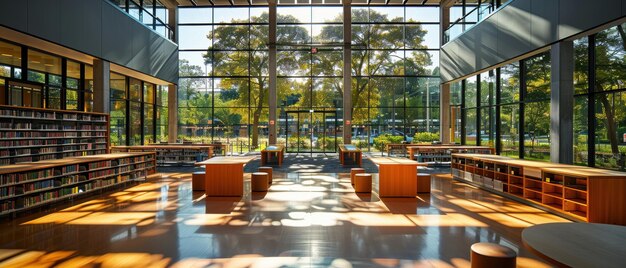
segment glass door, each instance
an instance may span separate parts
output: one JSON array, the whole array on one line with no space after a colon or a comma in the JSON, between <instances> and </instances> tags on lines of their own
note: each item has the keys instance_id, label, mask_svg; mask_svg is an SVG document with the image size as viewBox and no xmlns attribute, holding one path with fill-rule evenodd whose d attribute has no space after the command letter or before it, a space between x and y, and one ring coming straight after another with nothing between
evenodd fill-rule
<instances>
[{"instance_id":1,"label":"glass door","mask_svg":"<svg viewBox=\"0 0 626 268\"><path fill-rule=\"evenodd\" d=\"M338 125L336 112L322 111L288 111L286 115L287 120L284 120L285 124L285 132L288 153L332 153L336 152L337 144L337 133Z\"/></svg>"}]
</instances>

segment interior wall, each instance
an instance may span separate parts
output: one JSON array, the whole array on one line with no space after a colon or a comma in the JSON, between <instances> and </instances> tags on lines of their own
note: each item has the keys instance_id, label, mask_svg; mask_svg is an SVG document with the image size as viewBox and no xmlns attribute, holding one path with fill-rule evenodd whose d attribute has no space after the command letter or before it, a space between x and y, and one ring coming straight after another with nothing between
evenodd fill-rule
<instances>
[{"instance_id":1,"label":"interior wall","mask_svg":"<svg viewBox=\"0 0 626 268\"><path fill-rule=\"evenodd\" d=\"M626 2L619 0L599 0L595 1L579 0L515 0L506 5L483 21L441 47L440 59L441 75L442 83L451 81L521 56L584 32L626 17Z\"/></svg>"},{"instance_id":2,"label":"interior wall","mask_svg":"<svg viewBox=\"0 0 626 268\"><path fill-rule=\"evenodd\" d=\"M0 0L0 25L88 54L172 83L177 83L178 73L178 46L129 16L106 0Z\"/></svg>"}]
</instances>

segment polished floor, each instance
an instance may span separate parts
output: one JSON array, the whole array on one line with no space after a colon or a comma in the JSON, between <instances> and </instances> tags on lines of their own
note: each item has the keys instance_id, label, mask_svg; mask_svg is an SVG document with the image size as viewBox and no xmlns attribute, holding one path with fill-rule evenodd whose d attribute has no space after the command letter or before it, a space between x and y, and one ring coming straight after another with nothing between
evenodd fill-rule
<instances>
[{"instance_id":1,"label":"polished floor","mask_svg":"<svg viewBox=\"0 0 626 268\"><path fill-rule=\"evenodd\" d=\"M242 198L205 198L201 192L191 192L190 173L160 173L157 177L147 182L125 189L100 195L53 212L43 212L0 223L0 267L292 267L469 267L469 248L474 242L487 241L508 246L518 251L518 267L542 267L548 265L521 246L520 235L523 228L534 224L567 220L452 180L449 175L433 176L432 194L421 194L415 198L392 198L381 200L374 194L355 194L350 184L349 174L297 173L275 173L274 183L269 192L248 194Z\"/></svg>"}]
</instances>

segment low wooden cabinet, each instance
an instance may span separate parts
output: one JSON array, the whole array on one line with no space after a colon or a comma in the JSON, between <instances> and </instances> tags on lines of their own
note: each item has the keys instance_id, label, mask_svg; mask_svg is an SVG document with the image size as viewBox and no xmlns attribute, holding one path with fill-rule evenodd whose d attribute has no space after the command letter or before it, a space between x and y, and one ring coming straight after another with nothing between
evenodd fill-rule
<instances>
[{"instance_id":1,"label":"low wooden cabinet","mask_svg":"<svg viewBox=\"0 0 626 268\"><path fill-rule=\"evenodd\" d=\"M514 159L500 156L475 154L453 154L451 171L455 179L471 183L506 196L516 197L536 205L551 209L575 220L598 223L626 225L626 173L587 167Z\"/></svg>"}]
</instances>

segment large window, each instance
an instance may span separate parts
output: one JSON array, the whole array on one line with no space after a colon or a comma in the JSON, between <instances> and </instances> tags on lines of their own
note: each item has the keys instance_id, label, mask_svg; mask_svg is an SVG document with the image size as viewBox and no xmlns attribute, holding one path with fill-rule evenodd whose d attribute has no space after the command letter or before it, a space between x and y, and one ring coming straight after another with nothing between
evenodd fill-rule
<instances>
[{"instance_id":1,"label":"large window","mask_svg":"<svg viewBox=\"0 0 626 268\"><path fill-rule=\"evenodd\" d=\"M626 24L622 24L603 31L595 35L595 47L594 51L595 57L595 80L593 89L595 101L594 107L596 124L595 135L595 165L599 167L622 170L626 169L626 123L626 44L624 34Z\"/></svg>"},{"instance_id":2,"label":"large window","mask_svg":"<svg viewBox=\"0 0 626 268\"><path fill-rule=\"evenodd\" d=\"M343 97L343 76L352 76L352 108L352 141L363 148L374 148L375 139L382 134L395 135L407 140L417 137L425 137L428 141L439 132L439 73L438 69L439 45L439 7L427 6L373 7L352 6L352 25L343 25L343 6L298 6L278 5L277 10L277 109L278 143L288 142L287 134L299 131L284 128L284 122L300 122L303 129L312 125L303 120L338 122L339 128L325 130L330 134L342 135ZM267 142L268 112L269 56L268 47L268 7L179 8L180 50L179 113L179 139L208 142L215 141L230 142L236 151L256 150ZM352 60L350 73L343 73L343 27L352 27ZM298 119L297 112L331 112L325 119ZM422 132L430 135L415 135Z\"/></svg>"},{"instance_id":3,"label":"large window","mask_svg":"<svg viewBox=\"0 0 626 268\"><path fill-rule=\"evenodd\" d=\"M503 66L500 70L500 106L501 134L500 138L501 148L501 154L510 157L519 157L520 143L520 113L519 104L520 98L519 63L513 63Z\"/></svg>"},{"instance_id":4,"label":"large window","mask_svg":"<svg viewBox=\"0 0 626 268\"><path fill-rule=\"evenodd\" d=\"M169 19L167 8L162 4L160 0L108 0L137 20L156 32L163 37L171 39L172 37L172 32L168 24Z\"/></svg>"},{"instance_id":5,"label":"large window","mask_svg":"<svg viewBox=\"0 0 626 268\"><path fill-rule=\"evenodd\" d=\"M179 139L205 143L218 142L231 143L233 151L242 152L258 149L267 143L269 106L268 101L269 74L268 29L268 7L226 7L224 8L179 8L180 48L180 77L178 89L179 119Z\"/></svg>"},{"instance_id":6,"label":"large window","mask_svg":"<svg viewBox=\"0 0 626 268\"><path fill-rule=\"evenodd\" d=\"M400 136L400 140L419 142L430 142L435 136L438 141L439 123L439 77L438 59L439 55L438 22L438 7L352 7L352 52L351 73L352 77L353 131L353 142L363 147L370 145L370 149L383 149L382 143L386 142L381 135Z\"/></svg>"},{"instance_id":7,"label":"large window","mask_svg":"<svg viewBox=\"0 0 626 268\"><path fill-rule=\"evenodd\" d=\"M524 61L526 71L524 75L526 79L524 101L524 158L545 161L550 161L550 70L550 53L544 53Z\"/></svg>"},{"instance_id":8,"label":"large window","mask_svg":"<svg viewBox=\"0 0 626 268\"><path fill-rule=\"evenodd\" d=\"M126 77L115 73L110 73L110 97L111 101L110 124L111 131L110 132L111 145L127 145L127 129L126 125L127 119L127 91Z\"/></svg>"}]
</instances>

